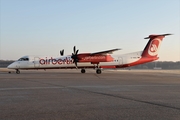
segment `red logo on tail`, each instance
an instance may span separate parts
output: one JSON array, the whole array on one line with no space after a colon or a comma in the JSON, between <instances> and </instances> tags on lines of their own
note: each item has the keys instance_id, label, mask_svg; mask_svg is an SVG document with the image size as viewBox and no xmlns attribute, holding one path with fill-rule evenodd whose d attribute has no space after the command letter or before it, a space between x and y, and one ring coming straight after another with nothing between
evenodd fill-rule
<instances>
[{"instance_id":1,"label":"red logo on tail","mask_svg":"<svg viewBox=\"0 0 180 120\"><path fill-rule=\"evenodd\" d=\"M150 56L156 56L158 53L158 49L161 42L161 40L156 38L157 39L152 40L149 46L148 53Z\"/></svg>"}]
</instances>

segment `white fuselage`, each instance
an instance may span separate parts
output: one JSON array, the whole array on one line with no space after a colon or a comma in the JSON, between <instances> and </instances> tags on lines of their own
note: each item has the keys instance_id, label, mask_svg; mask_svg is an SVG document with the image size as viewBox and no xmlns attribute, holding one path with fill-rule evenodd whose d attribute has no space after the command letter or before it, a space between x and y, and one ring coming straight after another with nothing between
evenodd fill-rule
<instances>
[{"instance_id":1,"label":"white fuselage","mask_svg":"<svg viewBox=\"0 0 180 120\"><path fill-rule=\"evenodd\" d=\"M52 69L69 68L76 68L74 62L73 64L73 60L69 54L68 56L54 57L50 57L44 56L46 57L40 56L25 56L14 62L7 67L10 69ZM123 66L123 65L132 63L137 61L141 59L141 53L143 52L136 52L132 53L121 55L112 56L114 60L115 61L109 62L99 62L98 66L102 67L105 66ZM89 68L97 66L95 65L97 64L92 64L89 62L79 62L77 63L79 68Z\"/></svg>"}]
</instances>

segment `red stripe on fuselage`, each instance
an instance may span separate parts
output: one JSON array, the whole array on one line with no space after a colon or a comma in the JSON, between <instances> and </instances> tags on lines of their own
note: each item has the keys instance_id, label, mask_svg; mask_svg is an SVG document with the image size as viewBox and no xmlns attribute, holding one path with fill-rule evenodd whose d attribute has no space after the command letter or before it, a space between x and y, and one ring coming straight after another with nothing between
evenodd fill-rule
<instances>
[{"instance_id":1,"label":"red stripe on fuselage","mask_svg":"<svg viewBox=\"0 0 180 120\"><path fill-rule=\"evenodd\" d=\"M124 64L116 66L116 68L122 68L129 67L137 65L146 63L154 61L158 59L158 57L150 58L142 57L144 58L139 59L139 60L128 64Z\"/></svg>"}]
</instances>

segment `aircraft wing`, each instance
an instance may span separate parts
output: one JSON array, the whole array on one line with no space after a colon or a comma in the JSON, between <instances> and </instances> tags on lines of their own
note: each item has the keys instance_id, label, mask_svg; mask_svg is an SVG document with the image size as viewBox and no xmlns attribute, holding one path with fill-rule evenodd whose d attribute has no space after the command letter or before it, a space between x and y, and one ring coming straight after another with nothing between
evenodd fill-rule
<instances>
[{"instance_id":1,"label":"aircraft wing","mask_svg":"<svg viewBox=\"0 0 180 120\"><path fill-rule=\"evenodd\" d=\"M122 49L113 49L109 50L103 51L92 53L90 54L92 55L105 54L111 54L116 51L120 50Z\"/></svg>"}]
</instances>

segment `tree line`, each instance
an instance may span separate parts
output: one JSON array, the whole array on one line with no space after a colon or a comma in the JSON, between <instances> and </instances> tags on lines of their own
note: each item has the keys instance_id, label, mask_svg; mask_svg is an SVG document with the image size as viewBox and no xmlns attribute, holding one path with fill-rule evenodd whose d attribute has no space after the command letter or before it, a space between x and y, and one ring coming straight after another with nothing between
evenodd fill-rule
<instances>
[{"instance_id":1,"label":"tree line","mask_svg":"<svg viewBox=\"0 0 180 120\"><path fill-rule=\"evenodd\" d=\"M129 68L131 69L180 69L180 61L175 62L171 61L157 61L153 62L142 64L135 66Z\"/></svg>"}]
</instances>

